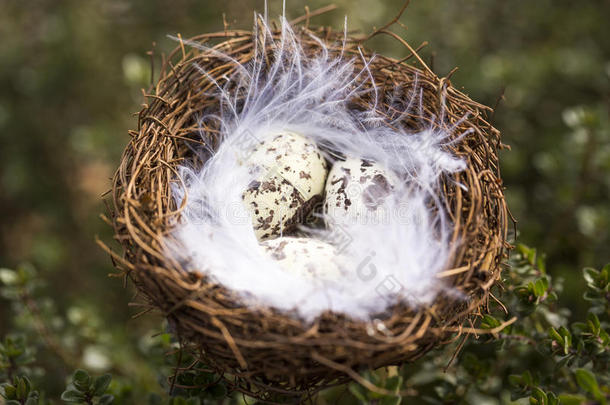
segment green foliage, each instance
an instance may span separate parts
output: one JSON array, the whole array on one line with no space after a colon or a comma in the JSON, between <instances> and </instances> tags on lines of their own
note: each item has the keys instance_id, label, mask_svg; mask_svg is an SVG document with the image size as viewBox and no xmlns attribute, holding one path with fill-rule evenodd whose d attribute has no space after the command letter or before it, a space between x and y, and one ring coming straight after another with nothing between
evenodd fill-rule
<instances>
[{"instance_id":1,"label":"green foliage","mask_svg":"<svg viewBox=\"0 0 610 405\"><path fill-rule=\"evenodd\" d=\"M114 396L106 393L112 378L110 374L105 374L93 379L87 371L79 369L74 372L71 382L66 389L61 395L62 400L69 403L107 405L113 403Z\"/></svg>"},{"instance_id":2,"label":"green foliage","mask_svg":"<svg viewBox=\"0 0 610 405\"><path fill-rule=\"evenodd\" d=\"M456 403L510 403L526 400L531 404L579 404L592 403L605 404L610 398L610 384L608 332L610 325L607 309L610 301L607 295L608 279L604 270L585 269L583 273L588 286L585 297L591 305L588 315L580 322L568 322L569 309L561 306L562 283L553 279L547 272L544 257L534 249L519 244L513 254L502 284L493 291L494 296L501 297L502 303L492 301L490 305L491 313L481 316L477 338L470 337L457 357L451 361L460 343L429 354L415 363L402 366L397 377L402 380L400 389L403 403L451 404ZM361 403L375 403L375 394L352 382L348 393ZM362 374L367 380L380 387L384 387L384 370ZM353 403L337 392L329 404L340 397L345 404ZM516 322L501 328L513 315L517 317ZM498 332L484 334L484 330ZM442 371L451 363L446 372Z\"/></svg>"},{"instance_id":3,"label":"green foliage","mask_svg":"<svg viewBox=\"0 0 610 405\"><path fill-rule=\"evenodd\" d=\"M26 344L25 339L22 335L10 335L5 337L3 342L0 345L0 380L12 380L13 376L23 370L34 361L34 349Z\"/></svg>"},{"instance_id":4,"label":"green foliage","mask_svg":"<svg viewBox=\"0 0 610 405\"><path fill-rule=\"evenodd\" d=\"M13 377L12 383L7 382L2 384L0 387L0 396L6 400L6 405L38 405L38 392L32 389L31 381L26 376L20 377Z\"/></svg>"},{"instance_id":5,"label":"green foliage","mask_svg":"<svg viewBox=\"0 0 610 405\"><path fill-rule=\"evenodd\" d=\"M75 0L37 2L35 10L24 2L7 0L0 9L0 83L0 206L3 222L0 231L0 265L16 268L0 270L0 384L35 388L42 404L47 396L57 402L75 368L114 376L107 390L117 404L220 403L211 395L231 387L198 386L213 375L201 364L173 382L174 366L191 367L194 359L177 355L178 345L153 316L130 321L131 313L125 309L131 294L106 277L110 269L107 257L92 242L92 234L110 240L110 230L96 216L105 209L98 197L108 189L110 177L135 121L128 113L140 110L141 88L150 82L148 50L156 40L155 56L175 46L165 35L179 31L185 36L223 29L222 12L233 27L249 28L252 10L262 7L258 0L210 6L209 2L178 0L173 8L158 0L87 2ZM450 80L483 104L494 105L502 87L507 91L493 122L513 150L501 153L501 167L509 205L519 224L519 239L542 248L549 256L549 273L541 253L519 245L504 276L504 286L493 291L507 309L490 300L491 313L482 317L476 328L491 331L516 316L519 320L495 334L478 334L423 357L420 361L393 371L362 372L365 380L391 391L392 381L401 379L401 403L514 403L535 403L590 404L607 402L608 388L609 268L606 264L610 242L610 120L607 113L610 84L610 37L607 32L610 3L602 1L576 2L531 1L433 0L412 2L401 20L409 29L393 28L415 46L425 40L431 44L420 53L441 77L456 66L460 68ZM340 10L311 21L341 27L347 14L349 27L367 32L394 17L403 0L377 1L373 7L349 0L336 0ZM356 384L323 391L316 401L326 404L376 403L384 399ZM409 54L399 45L380 36L367 45L380 52L401 58ZM307 1L311 10L329 3L324 0ZM243 397L232 393L224 402L243 403ZM282 4L270 2L270 15L278 15ZM300 15L299 5L289 5L289 17ZM31 265L16 266L24 260L43 270L39 275Z\"/></svg>"},{"instance_id":6,"label":"green foliage","mask_svg":"<svg viewBox=\"0 0 610 405\"><path fill-rule=\"evenodd\" d=\"M609 303L610 299L610 265L607 265L600 271L590 268L584 268L584 276L588 289L584 296L585 300L591 302L591 312L606 317L610 317L610 307Z\"/></svg>"},{"instance_id":7,"label":"green foliage","mask_svg":"<svg viewBox=\"0 0 610 405\"><path fill-rule=\"evenodd\" d=\"M364 386L356 382L324 391L316 397L319 404L360 404L395 405L417 401L428 404L477 403L481 402L503 404L526 400L531 404L606 404L610 398L610 325L609 264L600 270L584 268L582 280L586 287L584 299L589 305L589 311L584 318L576 322L569 322L569 310L562 306L562 283L547 272L544 256L524 245L517 245L501 284L494 289L493 296L502 300L491 300L489 313L481 316L473 336L432 352L412 364L373 371L364 370L360 375L367 382ZM140 387L140 377L117 369L113 379L109 373L94 377L82 369L76 369L60 397L65 402L88 404L121 404L142 403L138 398L147 397L149 404L198 405L219 403L238 404L256 402L232 391L229 383L189 354L188 347L181 349L168 333L161 333L144 344L148 368L158 370L158 387ZM4 399L35 405L40 398L33 388L39 380L32 366L37 363L31 343L35 340L32 331L37 329L19 324L21 333L6 336L0 346L0 373ZM11 300L16 307L32 308L19 302L27 299L36 304L40 299L34 287L40 284L35 270L2 270L0 293ZM34 314L30 321L44 325L48 320ZM47 336L46 350L55 350L48 343L60 339ZM274 401L283 402L287 399L279 396ZM175 367L182 369L180 373L175 373Z\"/></svg>"}]
</instances>

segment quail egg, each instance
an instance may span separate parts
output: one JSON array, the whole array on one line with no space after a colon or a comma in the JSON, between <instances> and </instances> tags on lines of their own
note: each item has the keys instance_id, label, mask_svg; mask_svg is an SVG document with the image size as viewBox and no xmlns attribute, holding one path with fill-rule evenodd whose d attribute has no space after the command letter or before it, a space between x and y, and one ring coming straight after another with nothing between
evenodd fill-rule
<instances>
[{"instance_id":1,"label":"quail egg","mask_svg":"<svg viewBox=\"0 0 610 405\"><path fill-rule=\"evenodd\" d=\"M389 221L389 212L384 205L399 181L398 177L391 171L387 170L377 163L355 158L348 157L345 161L338 161L333 164L328 176L325 188L324 208L327 225L331 228L333 224L341 224L376 221Z\"/></svg>"},{"instance_id":2,"label":"quail egg","mask_svg":"<svg viewBox=\"0 0 610 405\"><path fill-rule=\"evenodd\" d=\"M308 279L327 280L335 280L339 278L341 274L336 248L328 243L316 239L303 237L280 237L262 242L261 245L265 253L278 262L284 271L297 275L300 275Z\"/></svg>"},{"instance_id":3,"label":"quail egg","mask_svg":"<svg viewBox=\"0 0 610 405\"><path fill-rule=\"evenodd\" d=\"M259 240L263 240L282 235L303 221L315 205L321 202L328 170L326 161L315 143L303 136L292 132L282 132L267 137L256 145L247 159L245 164L259 176L251 182L243 194L244 203L251 214L255 233Z\"/></svg>"}]
</instances>

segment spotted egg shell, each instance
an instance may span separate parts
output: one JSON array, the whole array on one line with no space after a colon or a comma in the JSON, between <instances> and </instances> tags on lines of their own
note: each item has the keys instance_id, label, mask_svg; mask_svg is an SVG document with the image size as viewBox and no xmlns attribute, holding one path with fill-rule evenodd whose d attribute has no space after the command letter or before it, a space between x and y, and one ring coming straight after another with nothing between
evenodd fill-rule
<instances>
[{"instance_id":1,"label":"spotted egg shell","mask_svg":"<svg viewBox=\"0 0 610 405\"><path fill-rule=\"evenodd\" d=\"M328 176L325 188L324 210L327 224L330 228L334 224L340 224L370 221L389 221L389 213L384 206L386 200L398 183L399 179L394 173L386 169L377 163L355 158L348 157L345 161L338 161L333 164Z\"/></svg>"},{"instance_id":2,"label":"spotted egg shell","mask_svg":"<svg viewBox=\"0 0 610 405\"><path fill-rule=\"evenodd\" d=\"M262 242L261 245L265 253L278 262L282 269L289 273L302 276L308 279L325 280L335 280L339 278L341 274L337 253L335 247L326 242L311 238L301 237L280 237Z\"/></svg>"},{"instance_id":3,"label":"spotted egg shell","mask_svg":"<svg viewBox=\"0 0 610 405\"><path fill-rule=\"evenodd\" d=\"M303 136L292 132L283 132L267 137L256 145L246 161L247 165L260 174L248 187L243 194L244 203L251 214L255 233L259 240L263 240L281 235L287 231L297 223L302 222L310 210L317 202L321 201L328 169L326 162L316 144Z\"/></svg>"}]
</instances>

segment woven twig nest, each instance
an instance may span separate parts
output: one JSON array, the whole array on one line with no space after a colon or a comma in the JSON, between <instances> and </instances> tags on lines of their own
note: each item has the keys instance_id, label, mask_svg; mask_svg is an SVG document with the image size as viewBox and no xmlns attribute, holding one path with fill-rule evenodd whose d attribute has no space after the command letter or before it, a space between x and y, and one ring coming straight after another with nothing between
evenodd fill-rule
<instances>
[{"instance_id":1,"label":"woven twig nest","mask_svg":"<svg viewBox=\"0 0 610 405\"><path fill-rule=\"evenodd\" d=\"M115 176L112 192L114 208L111 220L124 253L113 255L118 269L131 279L150 305L164 313L178 337L198 348L203 361L230 379L235 388L261 396L270 392L302 394L348 378L358 378L357 370L399 364L416 359L431 349L454 339L483 312L492 286L499 278L506 247L507 213L498 165L499 133L488 121L492 109L473 101L452 86L448 78L438 78L403 40L411 56L400 61L377 55L367 66L377 85L381 103L389 104L388 99L397 87L407 92L417 84L422 107L420 111L402 116L399 124L414 132L435 125L428 117L443 116L446 124L455 127L456 142L446 144L449 151L466 162L466 169L442 178L438 196L452 224L451 242L457 244L445 269L436 276L460 294L439 294L432 304L413 308L403 302L393 305L369 322L330 311L325 312L310 322L304 322L288 313L267 307L245 305L236 293L214 282L202 272L185 271L184 262L168 256L164 240L180 220L182 209L172 197L171 184L176 182L178 167L186 162L196 167L204 164L194 151L201 147L218 148L217 128L202 129L198 120L202 107L213 108L219 101L211 96L212 80L231 77L239 63L245 66L254 57L257 35L247 31L225 31L193 37L186 45L183 41L164 61L157 81L145 96L146 101ZM320 38L331 54L355 55L354 63L357 71L366 68L360 43L328 29L300 26L294 29L306 54L320 52L322 45L309 34ZM370 92L351 101L355 108L368 102ZM196 49L187 44L204 43L216 51ZM269 59L274 57L272 43L267 43ZM278 27L270 34L279 39L281 33ZM201 75L202 68L215 76Z\"/></svg>"}]
</instances>

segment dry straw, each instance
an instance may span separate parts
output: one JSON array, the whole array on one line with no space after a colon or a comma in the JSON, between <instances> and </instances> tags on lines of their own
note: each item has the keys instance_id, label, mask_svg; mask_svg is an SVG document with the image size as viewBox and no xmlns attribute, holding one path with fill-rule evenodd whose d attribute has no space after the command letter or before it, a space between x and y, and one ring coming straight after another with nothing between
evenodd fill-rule
<instances>
[{"instance_id":1,"label":"dry straw","mask_svg":"<svg viewBox=\"0 0 610 405\"><path fill-rule=\"evenodd\" d=\"M474 101L453 87L448 77L438 78L408 43L390 30L388 25L365 38L347 38L346 54L358 55L364 42L374 35L388 35L408 49L408 56L400 60L377 55L369 67L379 87L392 91L397 85L408 92L416 83L423 93L424 115L407 115L402 124L408 129L421 130L431 125L422 118L444 114L449 125L458 124L457 133L470 132L460 141L450 145L452 152L467 161L467 169L443 180L441 198L453 224L452 241L461 241L451 260L452 265L439 275L463 295L459 298L440 295L433 304L415 311L403 305L396 305L373 322L356 321L336 313L325 313L309 326L292 317L269 308L252 308L242 305L234 293L212 283L203 274L184 271L182 264L164 255L164 243L182 208L175 206L169 184L177 178L176 167L194 158L193 149L203 146L196 115L201 108L217 102L208 95L213 83L199 72L196 65L203 66L217 78L230 75L236 67L234 63L186 46L183 42L163 60L158 80L145 94L146 103L138 116L138 129L133 131L113 180L111 225L124 252L120 255L105 247L122 274L133 282L146 301L147 310L156 309L164 315L181 341L187 343L207 365L225 377L232 388L268 400L276 393L301 397L333 384L352 378L372 389L380 391L358 376L357 370L399 364L416 359L435 347L454 340L464 333L477 333L473 326L480 315L485 312L492 285L500 279L501 265L509 246L506 241L508 218L498 163L498 149L502 147L499 132L488 122L493 110ZM253 57L255 39L252 32L226 29L221 32L200 35L191 39L229 55L243 65ZM342 52L332 43L342 43L344 33L309 26L309 19L315 12L298 19L295 29L307 52L315 53L320 45L304 34L310 31L326 42L331 52ZM218 147L217 128L205 128L207 147ZM356 70L363 68L361 59L356 58Z\"/></svg>"}]
</instances>

